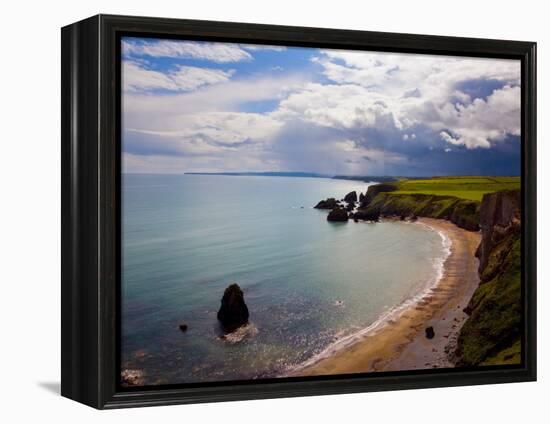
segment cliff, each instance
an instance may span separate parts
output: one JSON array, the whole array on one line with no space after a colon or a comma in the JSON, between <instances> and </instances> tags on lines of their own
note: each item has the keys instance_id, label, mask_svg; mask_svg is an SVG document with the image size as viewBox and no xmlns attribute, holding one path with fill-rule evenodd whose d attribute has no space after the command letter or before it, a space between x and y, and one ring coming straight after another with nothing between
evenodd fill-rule
<instances>
[{"instance_id":1,"label":"cliff","mask_svg":"<svg viewBox=\"0 0 550 424\"><path fill-rule=\"evenodd\" d=\"M482 239L476 254L480 262L479 272L480 284L465 311L470 315L459 335L457 350L457 365L462 366L485 365L509 363L520 363L521 353L521 215L520 211L521 199L519 190L509 190L485 195L482 200L479 213L479 222L482 234Z\"/></svg>"},{"instance_id":2,"label":"cliff","mask_svg":"<svg viewBox=\"0 0 550 424\"><path fill-rule=\"evenodd\" d=\"M410 194L397 194L393 193L397 188L394 184L387 183L370 186L357 212L369 215L404 216L413 217L417 216L449 220L462 228L472 231L478 231L479 213L480 202L462 199L452 196L444 196L418 193Z\"/></svg>"}]
</instances>

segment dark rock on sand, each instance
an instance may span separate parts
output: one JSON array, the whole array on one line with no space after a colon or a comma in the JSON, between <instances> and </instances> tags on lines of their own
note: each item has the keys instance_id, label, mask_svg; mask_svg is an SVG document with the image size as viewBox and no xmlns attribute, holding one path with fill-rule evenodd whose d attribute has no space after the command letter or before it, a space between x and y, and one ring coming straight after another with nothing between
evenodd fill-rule
<instances>
[{"instance_id":1,"label":"dark rock on sand","mask_svg":"<svg viewBox=\"0 0 550 424\"><path fill-rule=\"evenodd\" d=\"M432 326L425 328L425 330L426 338L431 339L433 339L435 335L435 334L434 330Z\"/></svg>"},{"instance_id":2,"label":"dark rock on sand","mask_svg":"<svg viewBox=\"0 0 550 424\"><path fill-rule=\"evenodd\" d=\"M328 221L332 221L343 222L348 221L348 214L346 210L338 207L334 209L328 214L327 219Z\"/></svg>"},{"instance_id":3,"label":"dark rock on sand","mask_svg":"<svg viewBox=\"0 0 550 424\"><path fill-rule=\"evenodd\" d=\"M226 333L234 332L238 328L248 323L249 313L248 308L244 300L244 295L238 284L232 284L225 289L221 302L221 306L218 312L217 317Z\"/></svg>"},{"instance_id":4,"label":"dark rock on sand","mask_svg":"<svg viewBox=\"0 0 550 424\"><path fill-rule=\"evenodd\" d=\"M349 193L344 197L344 201L349 202L347 203L355 202L358 200L356 191L353 191Z\"/></svg>"},{"instance_id":5,"label":"dark rock on sand","mask_svg":"<svg viewBox=\"0 0 550 424\"><path fill-rule=\"evenodd\" d=\"M334 198L327 198L329 199L319 201L317 205L313 208L320 209L333 209L337 207L338 207L338 203L336 199Z\"/></svg>"},{"instance_id":6,"label":"dark rock on sand","mask_svg":"<svg viewBox=\"0 0 550 424\"><path fill-rule=\"evenodd\" d=\"M183 323L179 325L179 329L183 332L186 332L188 329L188 325L184 323Z\"/></svg>"}]
</instances>

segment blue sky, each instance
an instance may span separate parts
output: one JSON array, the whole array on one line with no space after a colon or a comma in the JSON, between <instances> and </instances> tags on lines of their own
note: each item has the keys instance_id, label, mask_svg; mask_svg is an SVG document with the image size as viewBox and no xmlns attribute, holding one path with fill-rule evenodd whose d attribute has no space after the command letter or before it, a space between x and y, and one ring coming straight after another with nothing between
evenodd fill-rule
<instances>
[{"instance_id":1,"label":"blue sky","mask_svg":"<svg viewBox=\"0 0 550 424\"><path fill-rule=\"evenodd\" d=\"M366 175L518 175L520 170L520 65L519 61L351 51L172 40L124 38L122 49L123 172L164 173L245 171L300 171L330 174Z\"/></svg>"}]
</instances>

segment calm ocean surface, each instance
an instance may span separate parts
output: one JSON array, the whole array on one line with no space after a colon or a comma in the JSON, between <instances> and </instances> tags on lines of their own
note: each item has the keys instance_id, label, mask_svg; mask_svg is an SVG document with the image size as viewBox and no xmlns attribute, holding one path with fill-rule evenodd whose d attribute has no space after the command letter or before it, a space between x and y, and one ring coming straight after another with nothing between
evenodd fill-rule
<instances>
[{"instance_id":1,"label":"calm ocean surface","mask_svg":"<svg viewBox=\"0 0 550 424\"><path fill-rule=\"evenodd\" d=\"M328 223L325 212L311 208L320 200L329 197L341 198L351 190L366 192L368 183L316 178L186 175L145 175L125 174L123 178L122 367L144 371L146 384L163 384L245 379L278 376L310 360L328 347L376 322L379 317L434 282L443 253L442 239L438 233L421 225L398 222L368 223ZM216 315L224 289L235 281L244 291L252 325L248 335L238 342L221 340ZM189 330L183 334L178 327L184 321Z\"/></svg>"}]
</instances>

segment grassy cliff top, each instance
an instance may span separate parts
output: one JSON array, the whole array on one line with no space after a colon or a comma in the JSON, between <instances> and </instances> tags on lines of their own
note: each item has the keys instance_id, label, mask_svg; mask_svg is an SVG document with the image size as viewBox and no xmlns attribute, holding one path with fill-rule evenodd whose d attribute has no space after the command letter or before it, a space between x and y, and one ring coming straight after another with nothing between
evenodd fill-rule
<instances>
[{"instance_id":1,"label":"grassy cliff top","mask_svg":"<svg viewBox=\"0 0 550 424\"><path fill-rule=\"evenodd\" d=\"M484 194L503 190L520 189L520 177L484 177L468 176L466 177L436 177L429 179L404 179L394 183L398 187L398 191L394 191L390 194L424 194L444 196L453 196L462 199L480 201Z\"/></svg>"}]
</instances>

